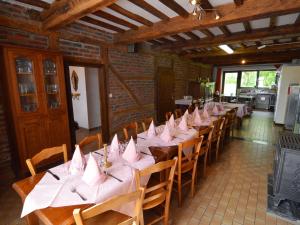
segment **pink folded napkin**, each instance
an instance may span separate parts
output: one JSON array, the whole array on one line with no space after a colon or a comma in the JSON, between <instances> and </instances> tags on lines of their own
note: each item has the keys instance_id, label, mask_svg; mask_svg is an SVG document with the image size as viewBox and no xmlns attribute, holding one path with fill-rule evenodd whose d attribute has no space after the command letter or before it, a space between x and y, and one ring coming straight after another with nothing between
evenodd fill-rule
<instances>
[{"instance_id":1,"label":"pink folded napkin","mask_svg":"<svg viewBox=\"0 0 300 225\"><path fill-rule=\"evenodd\" d=\"M110 148L109 155L109 159L113 161L119 158L120 154L120 151L118 138L117 134L115 134L111 143Z\"/></svg>"},{"instance_id":2,"label":"pink folded napkin","mask_svg":"<svg viewBox=\"0 0 300 225\"><path fill-rule=\"evenodd\" d=\"M92 154L90 152L88 162L84 173L82 177L82 180L87 184L91 186L93 186L98 185L102 183L106 180L106 176L101 170L98 165L96 160Z\"/></svg>"},{"instance_id":3,"label":"pink folded napkin","mask_svg":"<svg viewBox=\"0 0 300 225\"><path fill-rule=\"evenodd\" d=\"M204 118L204 119L208 119L209 117L209 113L208 115L207 109L204 108L202 115Z\"/></svg>"},{"instance_id":4,"label":"pink folded napkin","mask_svg":"<svg viewBox=\"0 0 300 225\"><path fill-rule=\"evenodd\" d=\"M196 112L194 115L194 121L193 121L196 126L201 126L202 122L199 112Z\"/></svg>"},{"instance_id":5,"label":"pink folded napkin","mask_svg":"<svg viewBox=\"0 0 300 225\"><path fill-rule=\"evenodd\" d=\"M155 137L156 136L156 132L153 120L152 121L150 125L147 133L147 137L150 138Z\"/></svg>"},{"instance_id":6,"label":"pink folded napkin","mask_svg":"<svg viewBox=\"0 0 300 225\"><path fill-rule=\"evenodd\" d=\"M161 139L166 142L170 142L172 139L172 137L168 123L167 122L162 133L160 136Z\"/></svg>"},{"instance_id":7,"label":"pink folded napkin","mask_svg":"<svg viewBox=\"0 0 300 225\"><path fill-rule=\"evenodd\" d=\"M124 159L130 163L133 163L139 160L140 159L140 155L137 151L135 143L132 137L131 138L122 156L123 158Z\"/></svg>"},{"instance_id":8,"label":"pink folded napkin","mask_svg":"<svg viewBox=\"0 0 300 225\"><path fill-rule=\"evenodd\" d=\"M76 145L76 147L70 164L69 171L72 175L76 175L81 174L83 173L86 165L86 160L81 150L80 149L79 145Z\"/></svg>"},{"instance_id":9,"label":"pink folded napkin","mask_svg":"<svg viewBox=\"0 0 300 225\"><path fill-rule=\"evenodd\" d=\"M215 105L212 111L214 115L218 115L219 113L218 107Z\"/></svg>"},{"instance_id":10,"label":"pink folded napkin","mask_svg":"<svg viewBox=\"0 0 300 225\"><path fill-rule=\"evenodd\" d=\"M224 107L223 104L219 104L218 107L219 111L224 111Z\"/></svg>"},{"instance_id":11,"label":"pink folded napkin","mask_svg":"<svg viewBox=\"0 0 300 225\"><path fill-rule=\"evenodd\" d=\"M184 116L183 116L178 126L180 130L187 131L188 131L187 118Z\"/></svg>"},{"instance_id":12,"label":"pink folded napkin","mask_svg":"<svg viewBox=\"0 0 300 225\"><path fill-rule=\"evenodd\" d=\"M193 114L194 119L197 113L198 115L199 113L199 111L197 106L196 106L194 111Z\"/></svg>"},{"instance_id":13,"label":"pink folded napkin","mask_svg":"<svg viewBox=\"0 0 300 225\"><path fill-rule=\"evenodd\" d=\"M189 114L188 109L187 109L184 114L183 116L187 118Z\"/></svg>"},{"instance_id":14,"label":"pink folded napkin","mask_svg":"<svg viewBox=\"0 0 300 225\"><path fill-rule=\"evenodd\" d=\"M172 114L168 122L169 122L169 124L170 128L174 128L175 126L175 124L174 115Z\"/></svg>"}]
</instances>

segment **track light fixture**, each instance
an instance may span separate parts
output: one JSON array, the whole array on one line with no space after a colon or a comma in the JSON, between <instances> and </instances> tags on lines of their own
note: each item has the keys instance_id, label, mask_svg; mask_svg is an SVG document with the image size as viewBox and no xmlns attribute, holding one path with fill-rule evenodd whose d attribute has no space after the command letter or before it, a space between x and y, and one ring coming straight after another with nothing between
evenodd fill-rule
<instances>
[{"instance_id":1,"label":"track light fixture","mask_svg":"<svg viewBox=\"0 0 300 225\"><path fill-rule=\"evenodd\" d=\"M194 8L192 12L193 17L194 16L198 16L196 17L200 20L204 19L205 15L206 15L206 11L213 11L214 13L215 19L218 20L221 18L221 17L217 10L215 9L204 9L201 5L201 0L189 0L189 3L194 6Z\"/></svg>"}]
</instances>

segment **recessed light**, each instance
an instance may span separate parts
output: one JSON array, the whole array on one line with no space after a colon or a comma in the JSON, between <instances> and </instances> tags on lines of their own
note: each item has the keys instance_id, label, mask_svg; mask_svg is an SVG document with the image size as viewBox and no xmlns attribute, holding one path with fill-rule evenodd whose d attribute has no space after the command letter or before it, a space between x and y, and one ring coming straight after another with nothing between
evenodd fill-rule
<instances>
[{"instance_id":1,"label":"recessed light","mask_svg":"<svg viewBox=\"0 0 300 225\"><path fill-rule=\"evenodd\" d=\"M246 60L244 58L241 62L241 64L245 64L246 62Z\"/></svg>"},{"instance_id":2,"label":"recessed light","mask_svg":"<svg viewBox=\"0 0 300 225\"><path fill-rule=\"evenodd\" d=\"M219 45L219 49L220 48L227 53L230 54L234 53L233 49L231 48L227 45Z\"/></svg>"}]
</instances>

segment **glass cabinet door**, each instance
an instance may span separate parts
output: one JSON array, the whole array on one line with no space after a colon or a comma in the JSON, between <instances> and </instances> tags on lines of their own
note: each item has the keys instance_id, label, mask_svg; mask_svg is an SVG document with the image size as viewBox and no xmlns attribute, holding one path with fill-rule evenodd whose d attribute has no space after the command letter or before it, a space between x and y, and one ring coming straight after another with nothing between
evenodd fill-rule
<instances>
[{"instance_id":1,"label":"glass cabinet door","mask_svg":"<svg viewBox=\"0 0 300 225\"><path fill-rule=\"evenodd\" d=\"M17 79L21 108L22 112L36 112L38 109L38 105L37 92L35 75L33 65L34 65L32 59L25 57L17 57L15 60Z\"/></svg>"},{"instance_id":2,"label":"glass cabinet door","mask_svg":"<svg viewBox=\"0 0 300 225\"><path fill-rule=\"evenodd\" d=\"M43 60L43 62L44 80L46 93L47 97L47 102L48 108L52 109L56 109L60 107L61 103L60 98L60 94L59 79L57 73L57 68L56 64L54 60L50 58L47 58Z\"/></svg>"}]
</instances>

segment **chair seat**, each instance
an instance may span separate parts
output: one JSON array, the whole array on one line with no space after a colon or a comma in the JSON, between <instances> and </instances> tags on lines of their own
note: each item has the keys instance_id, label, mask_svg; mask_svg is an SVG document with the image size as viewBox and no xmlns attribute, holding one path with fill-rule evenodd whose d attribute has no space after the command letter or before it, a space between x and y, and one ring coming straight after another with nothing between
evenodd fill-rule
<instances>
[{"instance_id":1,"label":"chair seat","mask_svg":"<svg viewBox=\"0 0 300 225\"><path fill-rule=\"evenodd\" d=\"M114 211L109 211L94 217L87 220L86 219L84 225L115 225L127 220L131 218L130 217L124 214Z\"/></svg>"}]
</instances>

